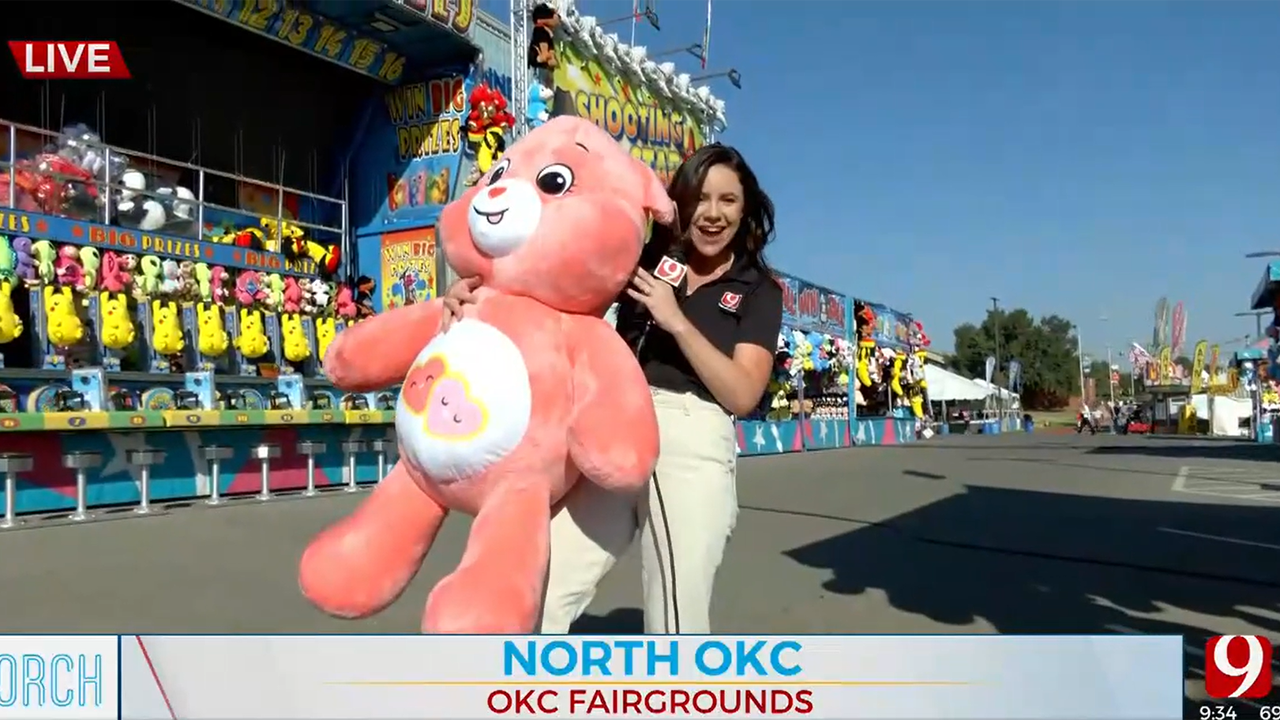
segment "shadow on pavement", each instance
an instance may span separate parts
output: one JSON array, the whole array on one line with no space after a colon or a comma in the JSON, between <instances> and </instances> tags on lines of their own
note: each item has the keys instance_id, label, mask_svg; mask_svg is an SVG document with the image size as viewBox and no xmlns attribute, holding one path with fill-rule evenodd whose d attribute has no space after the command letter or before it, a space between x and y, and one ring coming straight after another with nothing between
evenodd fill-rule
<instances>
[{"instance_id":1,"label":"shadow on pavement","mask_svg":"<svg viewBox=\"0 0 1280 720\"><path fill-rule=\"evenodd\" d=\"M1002 634L1174 634L1186 636L1188 677L1202 677L1204 645L1211 634L1245 632L1250 624L1280 641L1280 510L1226 505L1139 501L968 486L967 490L879 524L864 526L784 553L805 566L831 570L833 577L822 585L829 592L852 595L881 590L894 608L971 631L984 622Z\"/></svg>"},{"instance_id":2,"label":"shadow on pavement","mask_svg":"<svg viewBox=\"0 0 1280 720\"><path fill-rule=\"evenodd\" d=\"M1259 443L1247 440L1229 440L1186 442L1187 438L1183 438L1183 443L1146 442L1142 444L1100 446L1087 451L1091 455L1137 455L1181 459L1272 461L1280 460L1280 447L1270 444Z\"/></svg>"}]
</instances>

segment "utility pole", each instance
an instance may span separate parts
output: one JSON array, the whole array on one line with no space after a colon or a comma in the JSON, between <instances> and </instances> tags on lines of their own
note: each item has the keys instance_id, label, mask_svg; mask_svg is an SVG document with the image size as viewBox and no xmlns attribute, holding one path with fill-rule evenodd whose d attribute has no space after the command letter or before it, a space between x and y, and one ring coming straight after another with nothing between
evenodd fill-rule
<instances>
[{"instance_id":1,"label":"utility pole","mask_svg":"<svg viewBox=\"0 0 1280 720\"><path fill-rule=\"evenodd\" d=\"M1114 396L1115 382L1113 379L1112 354L1112 350L1108 340L1106 345L1107 357L1107 374L1110 409L1114 412L1115 402ZM1100 319L1103 323L1107 322L1108 318L1104 311Z\"/></svg>"},{"instance_id":2,"label":"utility pole","mask_svg":"<svg viewBox=\"0 0 1280 720\"><path fill-rule=\"evenodd\" d=\"M1000 388L998 378L1001 366L1001 332L999 308L998 306L999 298L991 295L992 306L995 329L995 371L993 374L993 379L997 396L997 407L1000 417L1000 421L1003 425L1004 419L1003 393Z\"/></svg>"}]
</instances>

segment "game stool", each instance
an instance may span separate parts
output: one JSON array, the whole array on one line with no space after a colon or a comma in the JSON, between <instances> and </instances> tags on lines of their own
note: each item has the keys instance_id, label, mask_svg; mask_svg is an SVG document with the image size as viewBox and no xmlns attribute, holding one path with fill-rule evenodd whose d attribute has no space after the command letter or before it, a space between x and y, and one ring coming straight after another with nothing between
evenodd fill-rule
<instances>
[{"instance_id":1,"label":"game stool","mask_svg":"<svg viewBox=\"0 0 1280 720\"><path fill-rule=\"evenodd\" d=\"M253 448L251 455L261 463L261 479L260 492L254 497L261 501L269 501L272 497L270 486L270 460L280 458L280 449L278 445L270 444L262 444Z\"/></svg>"},{"instance_id":2,"label":"game stool","mask_svg":"<svg viewBox=\"0 0 1280 720\"><path fill-rule=\"evenodd\" d=\"M150 492L151 470L153 466L163 464L167 455L162 451L150 449L130 450L126 453L127 462L138 469L140 499L138 507L134 508L133 512L144 515L152 512L150 501Z\"/></svg>"},{"instance_id":3,"label":"game stool","mask_svg":"<svg viewBox=\"0 0 1280 720\"><path fill-rule=\"evenodd\" d=\"M211 506L216 506L224 503L220 490L221 462L234 456L234 449L226 446L212 445L204 445L199 448L202 459L207 463L209 476L210 488L209 496L205 503Z\"/></svg>"},{"instance_id":4,"label":"game stool","mask_svg":"<svg viewBox=\"0 0 1280 720\"><path fill-rule=\"evenodd\" d=\"M313 441L302 441L297 444L297 453L306 457L306 488L301 495L309 497L317 495L318 491L316 487L316 455L326 452L326 444Z\"/></svg>"},{"instance_id":5,"label":"game stool","mask_svg":"<svg viewBox=\"0 0 1280 720\"><path fill-rule=\"evenodd\" d=\"M0 529L6 529L20 526L24 522L16 518L16 499L18 474L31 471L33 467L33 459L31 455L18 453L2 453L0 457L0 474L4 475L5 506L3 519L0 523Z\"/></svg>"},{"instance_id":6,"label":"game stool","mask_svg":"<svg viewBox=\"0 0 1280 720\"><path fill-rule=\"evenodd\" d=\"M76 487L76 510L66 518L77 522L89 520L92 516L87 510L87 498L88 470L102 466L102 458L100 452L76 451L62 455L63 467L75 471Z\"/></svg>"},{"instance_id":7,"label":"game stool","mask_svg":"<svg viewBox=\"0 0 1280 720\"><path fill-rule=\"evenodd\" d=\"M365 441L353 440L347 440L342 442L341 447L344 455L346 479L345 492L354 492L359 490L356 479L357 461L357 455L366 451L367 447Z\"/></svg>"}]
</instances>

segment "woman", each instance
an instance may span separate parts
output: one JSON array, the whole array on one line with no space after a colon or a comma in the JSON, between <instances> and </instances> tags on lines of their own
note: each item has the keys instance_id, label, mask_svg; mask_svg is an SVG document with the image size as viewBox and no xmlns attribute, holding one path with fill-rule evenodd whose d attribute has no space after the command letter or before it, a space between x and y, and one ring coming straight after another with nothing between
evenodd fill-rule
<instances>
[{"instance_id":1,"label":"woman","mask_svg":"<svg viewBox=\"0 0 1280 720\"><path fill-rule=\"evenodd\" d=\"M717 143L699 149L677 169L668 191L678 208L680 235L657 225L618 308L618 330L636 352L652 390L661 436L661 454L648 493L638 498L612 494L591 483L578 483L552 520L550 568L541 631L563 634L589 604L598 583L641 532L646 632L710 633L709 609L714 578L737 516L735 415L747 415L759 405L772 370L782 315L782 294L761 253L774 232L774 207L738 150ZM651 274L666 254L687 262L686 279L678 290ZM448 314L456 316L478 283L463 279L450 288L445 299Z\"/></svg>"}]
</instances>

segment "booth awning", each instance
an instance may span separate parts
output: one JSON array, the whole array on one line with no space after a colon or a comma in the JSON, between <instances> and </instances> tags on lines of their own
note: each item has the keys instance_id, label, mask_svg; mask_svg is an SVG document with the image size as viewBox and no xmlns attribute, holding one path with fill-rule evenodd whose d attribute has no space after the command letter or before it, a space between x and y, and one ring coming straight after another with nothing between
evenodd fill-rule
<instances>
[{"instance_id":1,"label":"booth awning","mask_svg":"<svg viewBox=\"0 0 1280 720\"><path fill-rule=\"evenodd\" d=\"M925 365L925 375L928 385L928 397L930 401L939 402L947 402L981 400L987 397L989 392L974 381L965 378L955 373L934 365Z\"/></svg>"}]
</instances>

